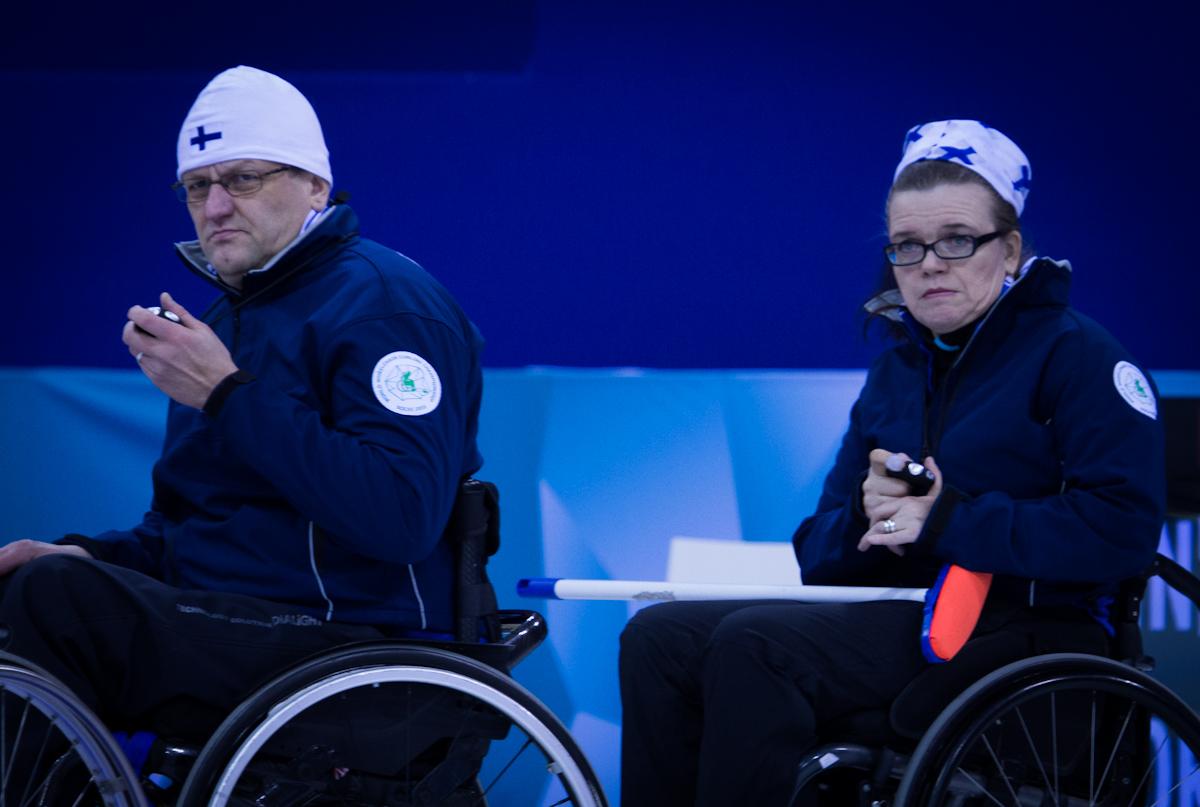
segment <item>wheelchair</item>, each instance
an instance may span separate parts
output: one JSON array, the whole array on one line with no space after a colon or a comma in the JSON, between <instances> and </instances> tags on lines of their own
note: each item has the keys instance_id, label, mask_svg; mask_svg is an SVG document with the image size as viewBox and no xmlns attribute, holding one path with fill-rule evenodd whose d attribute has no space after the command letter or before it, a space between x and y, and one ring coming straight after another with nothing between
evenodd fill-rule
<instances>
[{"instance_id":1,"label":"wheelchair","mask_svg":"<svg viewBox=\"0 0 1200 807\"><path fill-rule=\"evenodd\" d=\"M1021 654L1000 633L973 638L950 663L932 666L908 684L887 712L850 715L830 732L855 739L849 743L830 738L800 761L792 803L881 807L980 806L1023 807L1075 807L1085 805L1193 805L1200 797L1200 717L1178 696L1149 674L1155 663L1143 653L1138 622L1146 582L1155 575L1200 607L1200 579L1161 554L1140 578L1126 582L1114 607L1113 657L1079 653L1052 653L1003 662Z\"/></svg>"},{"instance_id":2,"label":"wheelchair","mask_svg":"<svg viewBox=\"0 0 1200 807\"><path fill-rule=\"evenodd\" d=\"M20 726L9 743L0 740L0 805L105 805L114 807L259 805L269 807L312 805L453 805L562 804L605 807L607 802L596 776L569 732L545 705L509 676L512 669L545 638L547 625L536 611L499 611L486 572L486 559L499 545L498 503L494 486L471 478L462 483L445 536L457 548L456 631L453 640L403 639L349 644L312 656L277 675L234 709L202 745L158 738L149 749L140 774L133 772L128 752L83 704L48 674L16 659L0 659L0 722ZM37 771L18 794L6 788L13 770Z\"/></svg>"},{"instance_id":3,"label":"wheelchair","mask_svg":"<svg viewBox=\"0 0 1200 807\"><path fill-rule=\"evenodd\" d=\"M103 804L118 807L143 807L146 803L127 758L105 726L63 685L47 673L16 657L0 653L0 726L10 727L0 737L0 805L42 805Z\"/></svg>"}]
</instances>

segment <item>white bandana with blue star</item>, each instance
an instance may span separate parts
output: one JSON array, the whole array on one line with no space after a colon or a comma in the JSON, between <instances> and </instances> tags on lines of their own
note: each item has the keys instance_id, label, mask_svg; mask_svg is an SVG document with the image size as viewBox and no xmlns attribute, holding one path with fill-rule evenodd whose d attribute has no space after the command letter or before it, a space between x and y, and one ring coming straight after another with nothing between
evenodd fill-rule
<instances>
[{"instance_id":1,"label":"white bandana with blue star","mask_svg":"<svg viewBox=\"0 0 1200 807\"><path fill-rule=\"evenodd\" d=\"M956 162L978 173L1021 215L1029 192L1031 176L1031 165L1021 149L1002 133L975 120L947 120L918 125L909 130L904 141L902 158L895 172L894 181L908 165L925 160L942 160Z\"/></svg>"}]
</instances>

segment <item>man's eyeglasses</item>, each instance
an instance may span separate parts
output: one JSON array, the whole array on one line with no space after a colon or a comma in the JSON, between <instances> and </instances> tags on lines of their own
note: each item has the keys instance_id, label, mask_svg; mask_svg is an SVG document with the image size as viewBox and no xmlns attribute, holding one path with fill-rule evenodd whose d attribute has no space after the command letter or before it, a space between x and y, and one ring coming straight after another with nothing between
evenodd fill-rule
<instances>
[{"instance_id":1,"label":"man's eyeglasses","mask_svg":"<svg viewBox=\"0 0 1200 807\"><path fill-rule=\"evenodd\" d=\"M948 260L964 259L973 255L979 247L1009 232L1008 230L1000 230L984 235L976 236L961 234L948 236L929 244L908 240L884 246L885 258L894 266L907 266L921 263L930 249L940 258Z\"/></svg>"},{"instance_id":2,"label":"man's eyeglasses","mask_svg":"<svg viewBox=\"0 0 1200 807\"><path fill-rule=\"evenodd\" d=\"M263 172L244 170L225 175L215 180L199 177L180 181L173 184L172 188L180 200L190 205L196 205L205 202L213 185L221 185L230 196L243 197L252 195L260 190L268 177L293 170L292 166L284 166Z\"/></svg>"}]
</instances>

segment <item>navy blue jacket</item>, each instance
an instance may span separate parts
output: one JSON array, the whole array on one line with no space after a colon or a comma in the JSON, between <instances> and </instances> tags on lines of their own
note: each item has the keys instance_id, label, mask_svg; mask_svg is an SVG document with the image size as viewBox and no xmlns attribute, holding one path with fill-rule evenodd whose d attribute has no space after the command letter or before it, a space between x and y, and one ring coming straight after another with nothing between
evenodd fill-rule
<instances>
[{"instance_id":1,"label":"navy blue jacket","mask_svg":"<svg viewBox=\"0 0 1200 807\"><path fill-rule=\"evenodd\" d=\"M1157 547L1165 506L1163 435L1153 390L1121 345L1104 328L1067 306L1070 265L1041 259L996 303L935 389L926 332L902 308L896 312L911 338L882 354L871 367L815 513L801 524L792 539L805 583L929 587L944 561L997 575L992 592L1002 590L1030 605L1089 604L1149 564ZM944 486L916 542L902 558L879 546L862 553L855 548L868 526L860 500L870 450L877 447L919 458L932 454L943 473Z\"/></svg>"},{"instance_id":2,"label":"navy blue jacket","mask_svg":"<svg viewBox=\"0 0 1200 807\"><path fill-rule=\"evenodd\" d=\"M142 523L131 530L104 533L88 544L101 558L143 571L176 586L237 593L297 605L324 619L439 631L452 625L453 552L440 539L460 481L482 465L475 441L482 388L479 334L447 291L420 267L397 252L359 237L356 215L347 206L332 207L266 269L247 274L240 293L214 279L195 242L176 246L184 261L226 291L204 317L231 351L234 362L257 379L235 388L214 416L171 402L163 454L153 469L154 499Z\"/></svg>"}]
</instances>

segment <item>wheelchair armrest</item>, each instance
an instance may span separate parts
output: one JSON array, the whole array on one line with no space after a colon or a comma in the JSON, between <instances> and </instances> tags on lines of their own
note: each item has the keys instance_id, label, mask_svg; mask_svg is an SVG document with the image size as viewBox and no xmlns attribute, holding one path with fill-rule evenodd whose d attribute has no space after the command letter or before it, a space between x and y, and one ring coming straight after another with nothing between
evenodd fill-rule
<instances>
[{"instance_id":1,"label":"wheelchair armrest","mask_svg":"<svg viewBox=\"0 0 1200 807\"><path fill-rule=\"evenodd\" d=\"M539 612L524 610L502 610L497 613L501 626L501 636L500 645L511 648L510 668L515 666L539 645L547 637L548 630L543 616Z\"/></svg>"},{"instance_id":2,"label":"wheelchair armrest","mask_svg":"<svg viewBox=\"0 0 1200 807\"><path fill-rule=\"evenodd\" d=\"M398 641L425 644L461 654L507 673L534 650L546 638L547 630L545 620L539 612L525 610L501 610L494 613L500 625L500 640L493 642L475 642L402 639Z\"/></svg>"},{"instance_id":3,"label":"wheelchair armrest","mask_svg":"<svg viewBox=\"0 0 1200 807\"><path fill-rule=\"evenodd\" d=\"M1170 586L1188 598L1196 607L1200 609L1200 580L1185 568L1167 557L1158 553L1151 565L1150 574L1159 576Z\"/></svg>"}]
</instances>

